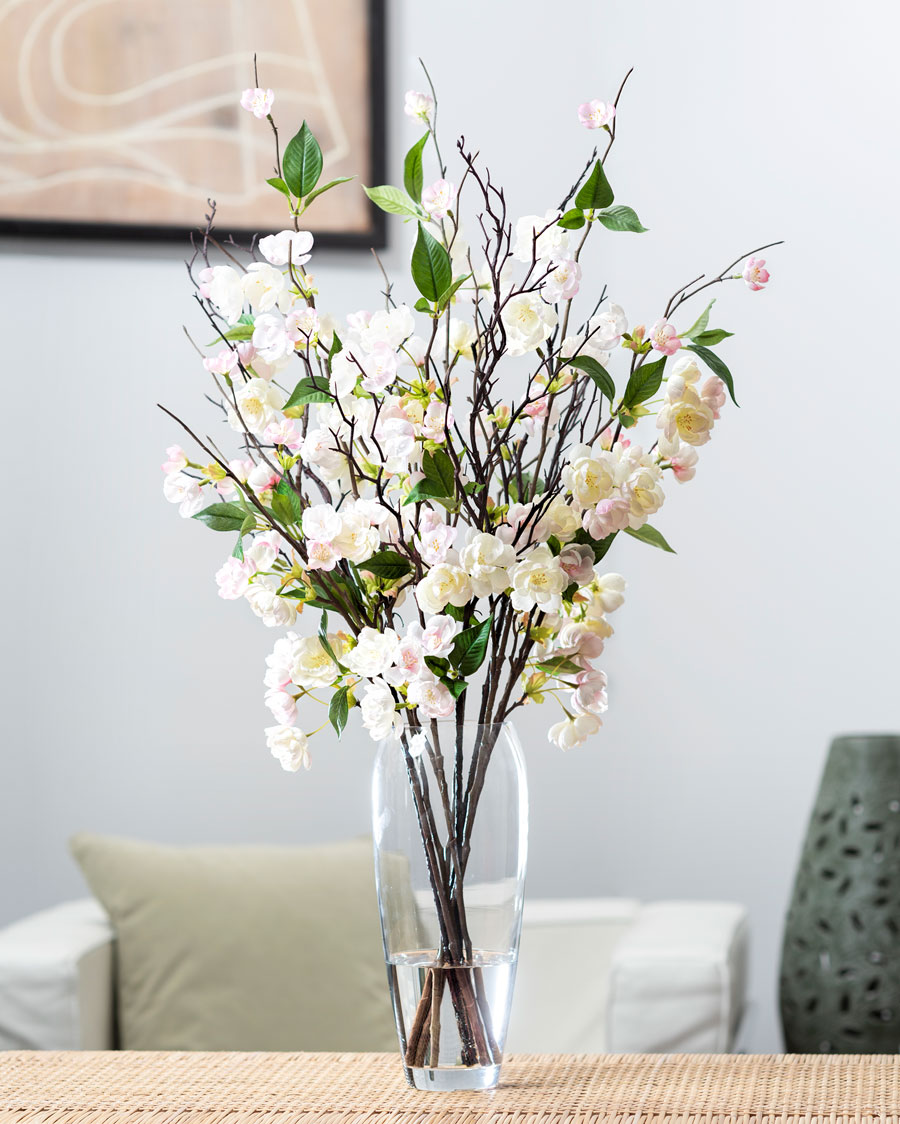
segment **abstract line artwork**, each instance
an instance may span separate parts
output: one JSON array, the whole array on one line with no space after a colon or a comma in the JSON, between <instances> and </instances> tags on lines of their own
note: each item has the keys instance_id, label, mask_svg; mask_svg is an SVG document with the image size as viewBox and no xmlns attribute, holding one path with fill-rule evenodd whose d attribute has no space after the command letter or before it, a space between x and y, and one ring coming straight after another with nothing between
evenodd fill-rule
<instances>
[{"instance_id":1,"label":"abstract line artwork","mask_svg":"<svg viewBox=\"0 0 900 1124\"><path fill-rule=\"evenodd\" d=\"M268 126L239 107L240 92L253 84L253 54L257 56L260 84L276 90L274 113L283 146L305 118L323 146L326 179L355 174L362 183L376 182L383 163L383 14L379 0L0 0L0 36L7 64L0 73L0 231L142 238L179 237L202 222L209 198L215 198L222 229L268 231L284 227L287 202L264 182L272 170L272 138ZM310 212L309 227L325 242L366 245L381 242L381 228L358 183L325 194Z\"/></svg>"}]
</instances>

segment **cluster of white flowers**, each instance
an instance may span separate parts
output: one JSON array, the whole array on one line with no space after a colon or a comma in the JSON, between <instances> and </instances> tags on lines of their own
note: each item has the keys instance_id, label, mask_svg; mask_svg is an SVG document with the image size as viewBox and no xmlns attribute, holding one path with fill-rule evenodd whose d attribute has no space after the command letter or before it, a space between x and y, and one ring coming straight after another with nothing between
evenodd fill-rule
<instances>
[{"instance_id":1,"label":"cluster of white flowers","mask_svg":"<svg viewBox=\"0 0 900 1124\"><path fill-rule=\"evenodd\" d=\"M574 211L526 215L499 233L491 255L490 223L478 222L477 250L466 243L460 215L464 194L480 182L471 165L457 186L445 173L429 184L422 173L422 148L434 128L434 97L410 90L404 111L428 131L408 155L407 194L395 188L366 189L417 222L411 273L421 296L412 307L386 294L385 308L336 318L320 308L315 280L306 270L315 246L311 232L284 228L259 239L248 263L208 264L194 276L200 298L222 337L202 362L221 399L229 427L244 438L240 456L227 461L216 444L202 445L209 463L192 462L178 445L166 450L163 491L181 514L239 534L236 547L215 575L221 598L243 599L267 627L291 628L306 605L337 612L349 629L308 638L288 631L267 660L266 702L277 724L266 730L271 751L288 770L309 766L308 737L301 728L298 702L311 691L342 692L342 715L358 706L365 727L376 740L398 732L414 710L420 722L451 716L476 666L460 655L479 633L479 658L506 659L499 632L524 650L519 705L565 694L564 719L550 729L551 740L566 749L596 731L606 706L606 676L594 664L612 630L606 618L623 601L624 579L615 573L598 577L596 563L619 531L660 542L648 520L663 506L665 473L689 481L726 399L726 384L713 374L703 384L696 356L720 372L724 366L707 349L730 333L707 329L709 307L689 330L672 322L687 295L682 289L651 327L630 326L623 308L602 298L582 317L569 315L583 283L582 248L592 228L643 230L632 209L617 205L613 214L574 193ZM508 403L499 398L496 363L505 356L530 357L531 368ZM595 99L578 107L581 125L615 134L615 105ZM319 192L295 181L284 160L286 180L269 181L291 195L294 221ZM271 115L272 90L245 90L242 105L258 119ZM752 258L738 277L758 291L770 280L763 259ZM634 426L656 414L656 443L638 445ZM628 386L615 387L614 353L629 355ZM590 175L613 198L600 161Z\"/></svg>"}]
</instances>

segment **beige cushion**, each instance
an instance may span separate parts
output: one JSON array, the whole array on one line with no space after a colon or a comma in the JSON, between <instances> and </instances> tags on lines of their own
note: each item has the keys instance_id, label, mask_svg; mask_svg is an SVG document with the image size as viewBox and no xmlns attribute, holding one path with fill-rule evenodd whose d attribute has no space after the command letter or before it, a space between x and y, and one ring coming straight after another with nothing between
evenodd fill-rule
<instances>
[{"instance_id":1,"label":"beige cushion","mask_svg":"<svg viewBox=\"0 0 900 1124\"><path fill-rule=\"evenodd\" d=\"M395 1050L397 1045L388 991L374 884L371 842L364 840L305 848L271 847L175 847L80 833L71 840L72 851L94 893L109 914L117 936L117 976L120 1040L123 1049L289 1051L317 1050L362 1051Z\"/></svg>"}]
</instances>

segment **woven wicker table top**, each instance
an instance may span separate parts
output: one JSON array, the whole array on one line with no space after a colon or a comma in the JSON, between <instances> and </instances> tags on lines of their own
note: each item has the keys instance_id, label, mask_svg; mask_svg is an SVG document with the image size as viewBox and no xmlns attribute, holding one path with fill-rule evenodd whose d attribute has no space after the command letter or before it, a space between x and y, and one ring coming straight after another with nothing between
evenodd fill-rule
<instances>
[{"instance_id":1,"label":"woven wicker table top","mask_svg":"<svg viewBox=\"0 0 900 1124\"><path fill-rule=\"evenodd\" d=\"M420 1093L406 1087L397 1055L379 1054L287 1054L91 1052L0 1052L0 1122L50 1124L269 1124L545 1124L779 1124L900 1124L900 1056L805 1056L693 1055L511 1056L504 1064L501 1088L485 1093Z\"/></svg>"}]
</instances>

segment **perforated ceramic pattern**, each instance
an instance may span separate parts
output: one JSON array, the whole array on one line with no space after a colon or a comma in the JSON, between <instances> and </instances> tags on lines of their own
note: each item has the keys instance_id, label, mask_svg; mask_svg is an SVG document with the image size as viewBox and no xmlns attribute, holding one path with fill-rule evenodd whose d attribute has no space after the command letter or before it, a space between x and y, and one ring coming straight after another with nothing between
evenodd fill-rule
<instances>
[{"instance_id":1,"label":"perforated ceramic pattern","mask_svg":"<svg viewBox=\"0 0 900 1124\"><path fill-rule=\"evenodd\" d=\"M547 1124L591 1124L595 1122L689 1124L900 1124L900 1056L739 1056L697 1055L513 1056L504 1063L502 1087L487 1093L422 1093L407 1088L397 1056L378 1054L306 1054L13 1052L0 1055L0 1120L5 1124L119 1124L323 1124Z\"/></svg>"}]
</instances>

